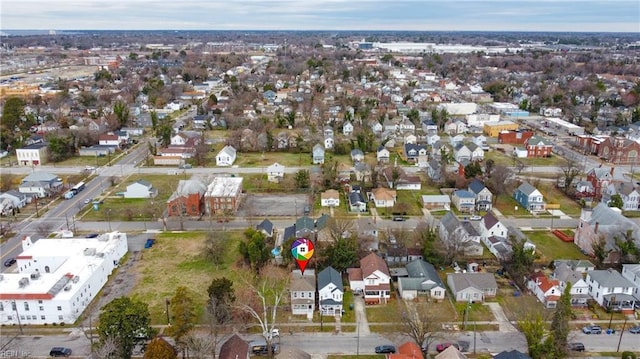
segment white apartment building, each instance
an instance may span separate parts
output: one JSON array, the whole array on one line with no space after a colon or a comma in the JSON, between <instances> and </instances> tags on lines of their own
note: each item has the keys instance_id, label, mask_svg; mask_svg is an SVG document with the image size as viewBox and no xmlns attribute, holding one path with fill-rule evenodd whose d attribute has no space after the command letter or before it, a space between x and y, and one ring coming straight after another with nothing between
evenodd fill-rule
<instances>
[{"instance_id":1,"label":"white apartment building","mask_svg":"<svg viewBox=\"0 0 640 359\"><path fill-rule=\"evenodd\" d=\"M95 238L45 238L33 243L29 237L25 237L22 242L23 252L17 257L16 269L12 272L0 273L0 325L39 325L57 323L69 324L76 321L106 283L108 278L128 249L126 233L112 232L103 234Z\"/></svg>"}]
</instances>

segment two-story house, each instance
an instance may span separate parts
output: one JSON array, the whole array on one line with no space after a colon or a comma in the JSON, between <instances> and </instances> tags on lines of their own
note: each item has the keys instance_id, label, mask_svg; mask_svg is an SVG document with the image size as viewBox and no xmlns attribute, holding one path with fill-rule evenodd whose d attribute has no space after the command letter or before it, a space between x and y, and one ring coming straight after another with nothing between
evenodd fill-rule
<instances>
[{"instance_id":1,"label":"two-story house","mask_svg":"<svg viewBox=\"0 0 640 359\"><path fill-rule=\"evenodd\" d=\"M468 187L468 191L475 195L475 210L480 211L490 211L492 207L492 199L493 201L492 193L485 185L483 182L477 179L471 181Z\"/></svg>"},{"instance_id":2,"label":"two-story house","mask_svg":"<svg viewBox=\"0 0 640 359\"><path fill-rule=\"evenodd\" d=\"M388 149L387 150L384 146L380 146L377 148L376 155L377 161L382 164L389 163L390 159L390 153Z\"/></svg>"},{"instance_id":3,"label":"two-story house","mask_svg":"<svg viewBox=\"0 0 640 359\"><path fill-rule=\"evenodd\" d=\"M279 183L283 180L285 171L285 167L278 163L276 162L271 165L267 167L266 172L267 170L267 178L269 182L278 183Z\"/></svg>"},{"instance_id":4,"label":"two-story house","mask_svg":"<svg viewBox=\"0 0 640 359\"><path fill-rule=\"evenodd\" d=\"M530 184L527 182L523 182L514 192L513 196L515 200L527 210L532 213L545 211L546 205L542 193Z\"/></svg>"},{"instance_id":5,"label":"two-story house","mask_svg":"<svg viewBox=\"0 0 640 359\"><path fill-rule=\"evenodd\" d=\"M506 226L496 218L492 212L487 212L481 219L478 227L483 238L483 240L492 236L504 238L508 238L508 230Z\"/></svg>"},{"instance_id":6,"label":"two-story house","mask_svg":"<svg viewBox=\"0 0 640 359\"><path fill-rule=\"evenodd\" d=\"M353 124L349 121L345 121L343 125L343 135L346 136L350 136L353 134L354 128Z\"/></svg>"},{"instance_id":7,"label":"two-story house","mask_svg":"<svg viewBox=\"0 0 640 359\"><path fill-rule=\"evenodd\" d=\"M403 148L404 152L405 159L409 162L416 163L418 162L420 157L426 157L428 152L425 146L416 144L404 144Z\"/></svg>"},{"instance_id":8,"label":"two-story house","mask_svg":"<svg viewBox=\"0 0 640 359\"><path fill-rule=\"evenodd\" d=\"M476 198L475 194L469 191L465 190L455 190L452 194L451 200L455 208L460 212L467 213L471 213L475 208L475 198Z\"/></svg>"},{"instance_id":9,"label":"two-story house","mask_svg":"<svg viewBox=\"0 0 640 359\"><path fill-rule=\"evenodd\" d=\"M601 306L606 309L620 311L625 314L632 314L634 311L634 306L637 299L633 296L634 284L624 277L618 272L613 269L597 270L587 272L586 281L589 287L589 293L594 300Z\"/></svg>"},{"instance_id":10,"label":"two-story house","mask_svg":"<svg viewBox=\"0 0 640 359\"><path fill-rule=\"evenodd\" d=\"M325 150L323 146L319 144L315 144L312 150L312 163L315 164L323 164L325 160Z\"/></svg>"},{"instance_id":11,"label":"two-story house","mask_svg":"<svg viewBox=\"0 0 640 359\"><path fill-rule=\"evenodd\" d=\"M483 247L481 243L481 235L470 222L466 221L461 222L455 215L453 212L449 211L441 218L438 230L439 230L439 237L447 250L458 252L455 254L462 254L466 256L475 256L482 255L483 251Z\"/></svg>"},{"instance_id":12,"label":"two-story house","mask_svg":"<svg viewBox=\"0 0 640 359\"><path fill-rule=\"evenodd\" d=\"M527 287L548 310L556 307L562 293L560 289L560 281L553 279L549 279L543 272L537 272L530 276L527 282Z\"/></svg>"},{"instance_id":13,"label":"two-story house","mask_svg":"<svg viewBox=\"0 0 640 359\"><path fill-rule=\"evenodd\" d=\"M290 293L291 311L292 315L304 315L309 319L311 319L315 310L315 299L316 287L315 270L311 269L305 269L304 274L299 270L293 270L291 274Z\"/></svg>"},{"instance_id":14,"label":"two-story house","mask_svg":"<svg viewBox=\"0 0 640 359\"><path fill-rule=\"evenodd\" d=\"M365 304L386 304L390 297L390 273L385 261L375 253L371 253L360 260L360 268L349 268L348 273L349 281L351 290L355 293L363 293Z\"/></svg>"},{"instance_id":15,"label":"two-story house","mask_svg":"<svg viewBox=\"0 0 640 359\"><path fill-rule=\"evenodd\" d=\"M603 192L613 180L614 167L609 168L603 167L596 167L588 170L586 177L587 181L591 183L595 193L595 199L598 200L602 197Z\"/></svg>"},{"instance_id":16,"label":"two-story house","mask_svg":"<svg viewBox=\"0 0 640 359\"><path fill-rule=\"evenodd\" d=\"M633 294L636 299L640 300L640 264L623 264L622 269L622 276L634 284Z\"/></svg>"},{"instance_id":17,"label":"two-story house","mask_svg":"<svg viewBox=\"0 0 640 359\"><path fill-rule=\"evenodd\" d=\"M569 283L571 286L570 292L571 300L571 305L574 307L587 307L587 300L590 299L589 291L589 287L584 278L582 273L573 269L567 261L561 261L556 263L551 278L559 281L559 288L562 294Z\"/></svg>"},{"instance_id":18,"label":"two-story house","mask_svg":"<svg viewBox=\"0 0 640 359\"><path fill-rule=\"evenodd\" d=\"M458 143L454 148L454 158L456 162L469 161L471 160L471 154L472 152L466 144L462 143Z\"/></svg>"},{"instance_id":19,"label":"two-story house","mask_svg":"<svg viewBox=\"0 0 640 359\"><path fill-rule=\"evenodd\" d=\"M619 195L622 200L623 204L621 209L625 211L636 211L640 210L640 192L633 184L622 182L612 182L603 190L602 197L602 202L609 204L613 195Z\"/></svg>"},{"instance_id":20,"label":"two-story house","mask_svg":"<svg viewBox=\"0 0 640 359\"><path fill-rule=\"evenodd\" d=\"M344 291L342 278L339 272L330 266L318 273L319 311L321 315L328 315L333 316L338 315L342 316Z\"/></svg>"}]
</instances>

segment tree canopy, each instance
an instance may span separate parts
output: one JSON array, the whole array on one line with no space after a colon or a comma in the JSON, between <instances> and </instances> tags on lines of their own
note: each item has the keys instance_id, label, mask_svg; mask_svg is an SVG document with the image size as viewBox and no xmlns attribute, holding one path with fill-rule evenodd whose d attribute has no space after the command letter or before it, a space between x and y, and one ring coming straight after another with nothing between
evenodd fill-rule
<instances>
[{"instance_id":1,"label":"tree canopy","mask_svg":"<svg viewBox=\"0 0 640 359\"><path fill-rule=\"evenodd\" d=\"M133 348L138 338L147 336L150 332L150 316L147 304L137 300L133 300L128 297L121 297L113 300L102 308L97 329L101 342L112 340L117 344L117 352L112 354L118 358L130 358L132 353Z\"/></svg>"}]
</instances>

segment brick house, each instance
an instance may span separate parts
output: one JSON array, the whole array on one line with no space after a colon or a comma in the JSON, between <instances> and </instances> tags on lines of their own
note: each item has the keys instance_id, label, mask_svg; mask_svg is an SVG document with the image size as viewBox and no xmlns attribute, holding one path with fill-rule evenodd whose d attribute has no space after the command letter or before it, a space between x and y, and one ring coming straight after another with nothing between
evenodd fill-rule
<instances>
[{"instance_id":1,"label":"brick house","mask_svg":"<svg viewBox=\"0 0 640 359\"><path fill-rule=\"evenodd\" d=\"M550 157L552 154L553 144L548 140L539 136L533 136L527 140L526 144L527 156L528 158L537 157Z\"/></svg>"},{"instance_id":2,"label":"brick house","mask_svg":"<svg viewBox=\"0 0 640 359\"><path fill-rule=\"evenodd\" d=\"M208 185L205 195L205 211L210 215L222 213L235 213L238 209L242 192L242 184L243 178L235 177L215 177L212 183Z\"/></svg>"},{"instance_id":3,"label":"brick house","mask_svg":"<svg viewBox=\"0 0 640 359\"><path fill-rule=\"evenodd\" d=\"M599 200L602 196L604 191L609 185L613 181L614 167L609 168L603 167L596 167L588 171L586 180L591 183L595 194L595 199Z\"/></svg>"},{"instance_id":4,"label":"brick house","mask_svg":"<svg viewBox=\"0 0 640 359\"><path fill-rule=\"evenodd\" d=\"M167 211L169 216L179 216L183 215L188 216L198 216L202 214L204 207L204 195L207 189L205 185L198 180L180 180L176 190L167 201Z\"/></svg>"}]
</instances>

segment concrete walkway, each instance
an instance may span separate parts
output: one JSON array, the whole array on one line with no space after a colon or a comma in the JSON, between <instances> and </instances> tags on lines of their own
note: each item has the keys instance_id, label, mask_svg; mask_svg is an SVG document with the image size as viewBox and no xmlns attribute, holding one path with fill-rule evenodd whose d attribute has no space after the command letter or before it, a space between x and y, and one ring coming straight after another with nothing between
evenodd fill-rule
<instances>
[{"instance_id":1,"label":"concrete walkway","mask_svg":"<svg viewBox=\"0 0 640 359\"><path fill-rule=\"evenodd\" d=\"M364 301L362 296L353 296L354 304L354 308L356 316L356 322L358 326L357 331L360 335L367 335L371 334L370 328L366 314Z\"/></svg>"},{"instance_id":2,"label":"concrete walkway","mask_svg":"<svg viewBox=\"0 0 640 359\"><path fill-rule=\"evenodd\" d=\"M500 332L517 332L518 330L511 324L499 303L493 302L488 302L483 304L488 306L492 312L498 324Z\"/></svg>"}]
</instances>

